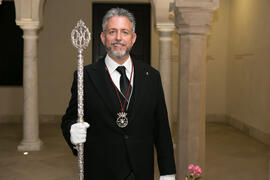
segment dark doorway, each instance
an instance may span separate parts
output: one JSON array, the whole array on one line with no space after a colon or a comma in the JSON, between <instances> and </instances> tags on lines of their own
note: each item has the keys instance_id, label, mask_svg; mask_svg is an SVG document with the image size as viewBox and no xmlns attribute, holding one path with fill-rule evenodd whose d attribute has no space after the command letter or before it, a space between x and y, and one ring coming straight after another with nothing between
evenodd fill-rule
<instances>
[{"instance_id":1,"label":"dark doorway","mask_svg":"<svg viewBox=\"0 0 270 180\"><path fill-rule=\"evenodd\" d=\"M151 50L150 46L151 34L151 7L149 3L145 4L126 4L104 3L93 3L93 16L92 23L93 21L92 28L93 32L92 49L92 54L93 62L97 61L100 58L106 55L106 51L100 39L100 34L102 31L102 21L103 17L108 10L112 8L118 7L127 9L135 16L136 24L136 30L137 38L135 43L131 51L131 55L137 60L141 60L149 64L150 64L150 58Z\"/></svg>"},{"instance_id":2,"label":"dark doorway","mask_svg":"<svg viewBox=\"0 0 270 180\"><path fill-rule=\"evenodd\" d=\"M0 85L5 86L21 86L23 79L23 40L22 36L23 32L15 23L15 7L14 2L5 2L4 0L0 6L0 65Z\"/></svg>"}]
</instances>

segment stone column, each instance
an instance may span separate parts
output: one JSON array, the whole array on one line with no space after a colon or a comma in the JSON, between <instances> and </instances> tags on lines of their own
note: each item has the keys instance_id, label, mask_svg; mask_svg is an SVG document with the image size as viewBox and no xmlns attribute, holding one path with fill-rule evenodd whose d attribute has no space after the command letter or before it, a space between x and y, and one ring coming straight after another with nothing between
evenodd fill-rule
<instances>
[{"instance_id":1,"label":"stone column","mask_svg":"<svg viewBox=\"0 0 270 180\"><path fill-rule=\"evenodd\" d=\"M18 0L14 0L15 4L16 14L16 24L23 30L24 48L24 64L23 77L24 99L24 105L23 128L23 138L21 142L17 148L20 151L36 151L40 150L42 142L39 138L39 122L38 99L38 70L37 66L38 56L37 50L38 44L38 30L42 27L42 22L43 12L45 0L26 1Z\"/></svg>"},{"instance_id":2,"label":"stone column","mask_svg":"<svg viewBox=\"0 0 270 180\"><path fill-rule=\"evenodd\" d=\"M38 83L37 54L38 37L37 33L38 29L35 25L28 24L27 26L23 25L21 27L24 33L23 37L24 39L24 62L23 77L24 99L24 105L23 128L23 139L18 147L18 151L35 151L40 150L41 145L41 141L39 138L39 124L38 101Z\"/></svg>"},{"instance_id":3,"label":"stone column","mask_svg":"<svg viewBox=\"0 0 270 180\"><path fill-rule=\"evenodd\" d=\"M160 34L159 43L159 70L161 75L163 86L165 97L168 113L169 120L171 125L172 117L172 101L171 97L172 92L171 87L172 89L171 78L171 62L172 56L171 58L172 44L172 39L171 34L175 27L174 24L170 24L168 23L164 24L160 23L161 24L157 24L157 28Z\"/></svg>"},{"instance_id":4,"label":"stone column","mask_svg":"<svg viewBox=\"0 0 270 180\"><path fill-rule=\"evenodd\" d=\"M181 180L186 176L188 171L187 169L189 164L195 164L200 166L204 171L205 167L205 108L206 102L205 98L206 94L206 64L207 42L207 36L213 15L213 11L218 5L218 0L212 0L211 2L208 0L195 1L191 2L187 0L176 0L175 15L175 22L180 36L179 61L179 118L177 150L177 179Z\"/></svg>"}]
</instances>

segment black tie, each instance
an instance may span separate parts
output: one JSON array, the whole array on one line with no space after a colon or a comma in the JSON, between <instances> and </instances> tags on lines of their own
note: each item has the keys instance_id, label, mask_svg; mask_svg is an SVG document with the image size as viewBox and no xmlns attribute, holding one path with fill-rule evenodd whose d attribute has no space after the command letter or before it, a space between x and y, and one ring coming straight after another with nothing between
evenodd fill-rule
<instances>
[{"instance_id":1,"label":"black tie","mask_svg":"<svg viewBox=\"0 0 270 180\"><path fill-rule=\"evenodd\" d=\"M125 70L126 70L125 66L118 66L116 70L121 74L120 81L120 87L121 91L125 97L126 95L127 95L127 97L126 98L130 97L129 96L129 93L128 96L127 93L127 92L129 84L129 79L127 78Z\"/></svg>"}]
</instances>

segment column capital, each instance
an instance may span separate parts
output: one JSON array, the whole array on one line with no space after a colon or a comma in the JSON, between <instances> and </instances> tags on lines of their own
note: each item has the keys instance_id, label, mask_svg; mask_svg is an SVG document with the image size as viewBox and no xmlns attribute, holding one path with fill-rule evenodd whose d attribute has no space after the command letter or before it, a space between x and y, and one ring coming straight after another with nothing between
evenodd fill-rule
<instances>
[{"instance_id":1,"label":"column capital","mask_svg":"<svg viewBox=\"0 0 270 180\"><path fill-rule=\"evenodd\" d=\"M156 26L158 31L163 32L171 32L175 29L175 25L172 23L157 23Z\"/></svg>"},{"instance_id":2,"label":"column capital","mask_svg":"<svg viewBox=\"0 0 270 180\"><path fill-rule=\"evenodd\" d=\"M193 1L187 0L175 0L175 6L178 7L197 7L211 9L217 9L219 6L219 0L191 0Z\"/></svg>"},{"instance_id":3,"label":"column capital","mask_svg":"<svg viewBox=\"0 0 270 180\"><path fill-rule=\"evenodd\" d=\"M198 1L198 0L193 1L185 0L176 0L175 9L174 7L175 20L175 24L178 29L178 33L183 34L197 34L206 35L209 33L210 29L210 25L212 21L213 17L213 11L218 8L219 2L219 0L202 0Z\"/></svg>"},{"instance_id":4,"label":"column capital","mask_svg":"<svg viewBox=\"0 0 270 180\"><path fill-rule=\"evenodd\" d=\"M44 5L46 0L14 0L15 4L16 14L16 24L22 28L27 29L38 29L42 26L43 22L43 13Z\"/></svg>"},{"instance_id":5,"label":"column capital","mask_svg":"<svg viewBox=\"0 0 270 180\"><path fill-rule=\"evenodd\" d=\"M16 24L23 30L36 30L40 29L41 25L40 26L40 22L36 21L32 21L31 19L23 19L19 20L16 20Z\"/></svg>"}]
</instances>

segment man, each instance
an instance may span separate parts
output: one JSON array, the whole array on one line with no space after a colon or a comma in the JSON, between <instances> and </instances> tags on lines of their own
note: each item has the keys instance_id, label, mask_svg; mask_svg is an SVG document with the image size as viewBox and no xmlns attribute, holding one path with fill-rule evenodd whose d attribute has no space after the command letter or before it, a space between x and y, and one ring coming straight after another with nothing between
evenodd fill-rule
<instances>
[{"instance_id":1,"label":"man","mask_svg":"<svg viewBox=\"0 0 270 180\"><path fill-rule=\"evenodd\" d=\"M107 51L107 56L101 59L97 62L84 68L84 123L76 123L77 117L77 76L74 72L74 81L71 89L72 95L70 102L62 121L62 129L64 137L75 155L77 152L74 146L80 143L84 143L84 175L86 180L154 180L153 166L154 144L157 151L157 156L161 180L174 180L176 171L173 152L173 148L169 126L164 96L159 73L149 65L137 61L130 57L129 53L136 40L135 27L135 21L133 15L125 9L115 8L108 11L104 17L102 26L103 30L100 37Z\"/></svg>"}]
</instances>

